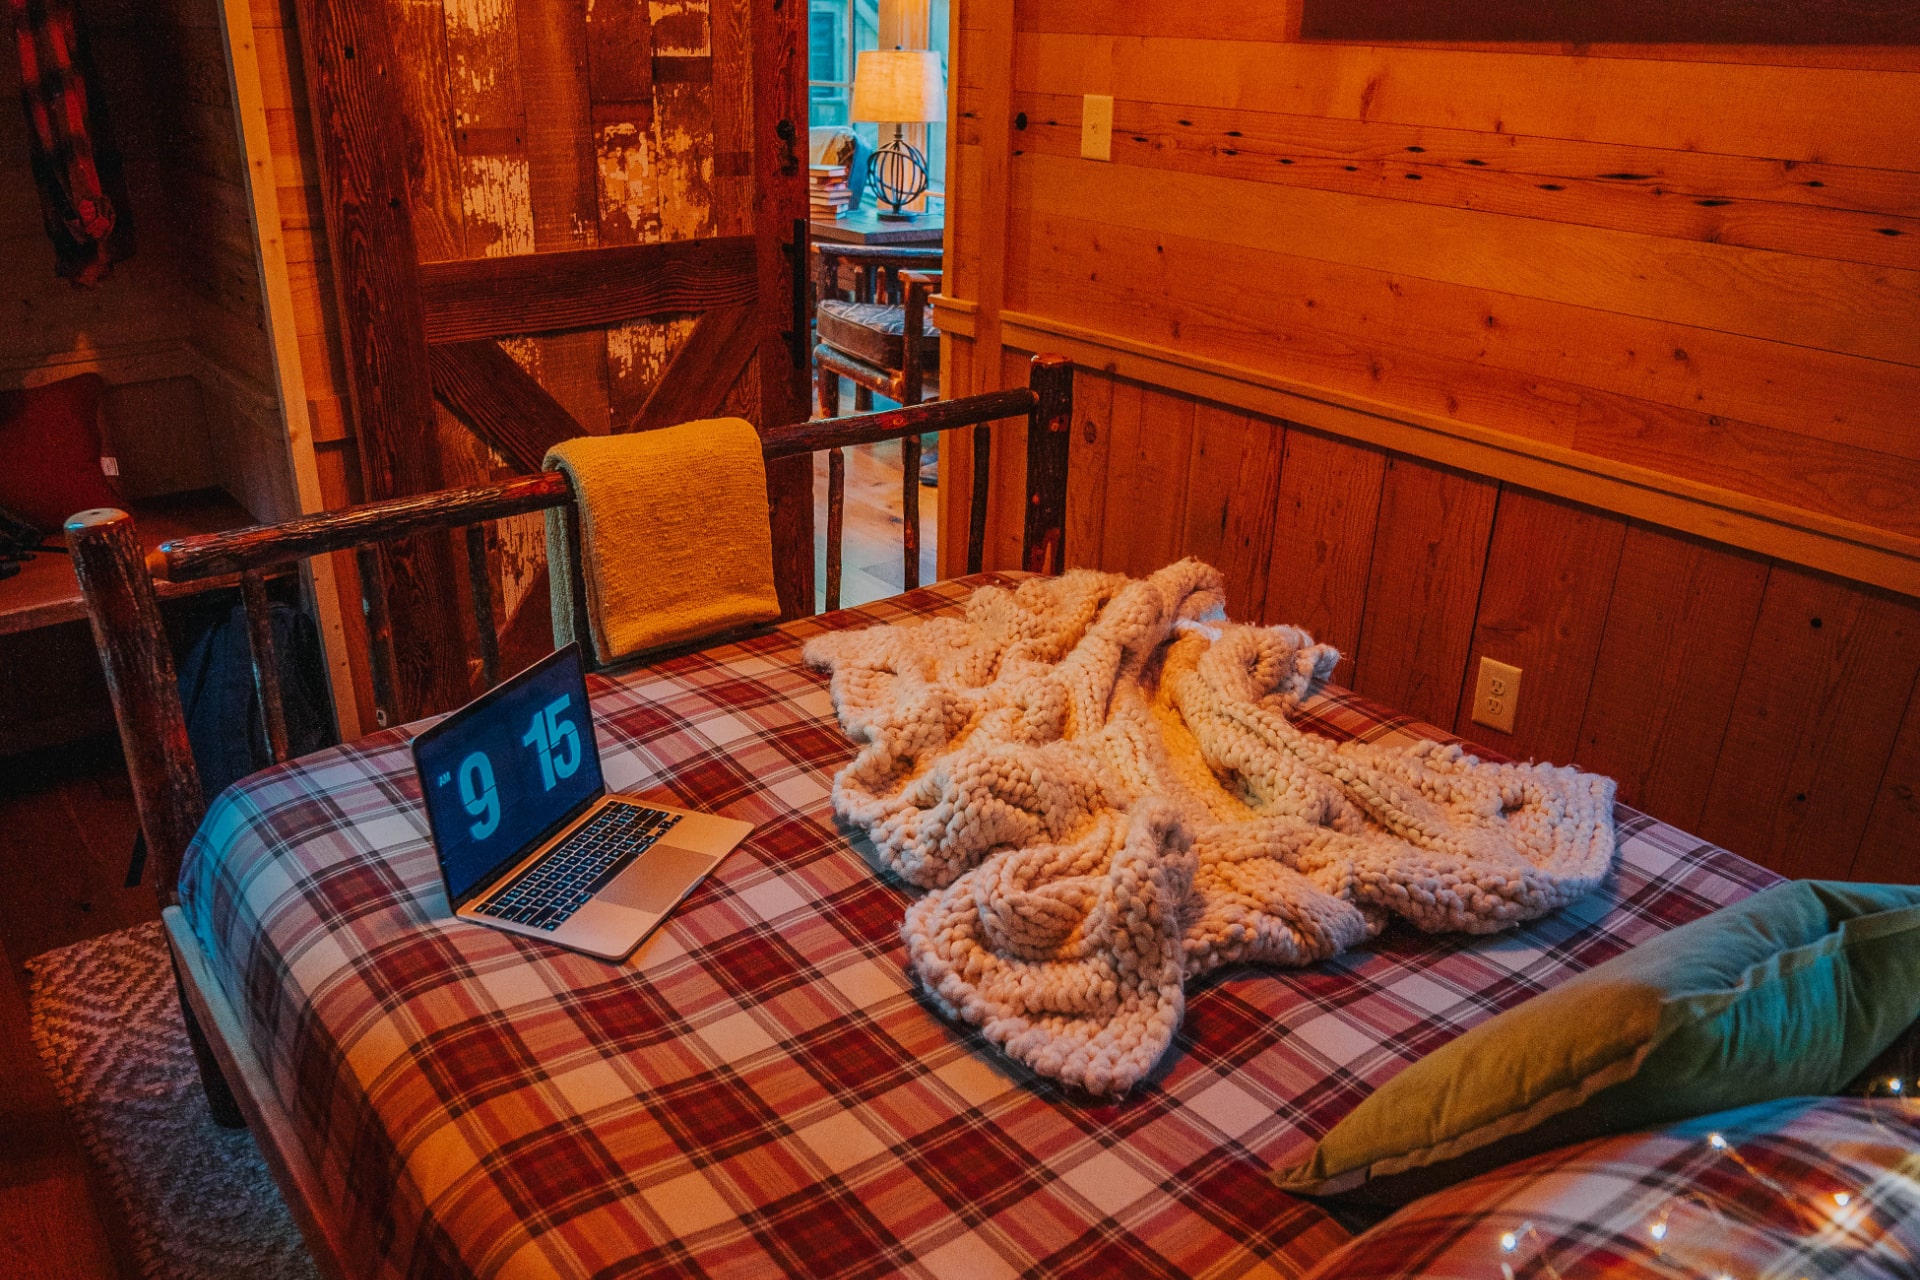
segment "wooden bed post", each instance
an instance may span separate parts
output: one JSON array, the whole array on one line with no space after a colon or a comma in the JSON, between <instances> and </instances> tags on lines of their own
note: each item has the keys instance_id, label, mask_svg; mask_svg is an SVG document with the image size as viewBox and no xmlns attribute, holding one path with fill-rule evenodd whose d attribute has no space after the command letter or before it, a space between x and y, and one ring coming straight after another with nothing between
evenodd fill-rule
<instances>
[{"instance_id":1,"label":"wooden bed post","mask_svg":"<svg viewBox=\"0 0 1920 1280\"><path fill-rule=\"evenodd\" d=\"M157 598L130 515L117 509L92 509L69 518L66 528L71 557L86 601L92 632L111 694L141 824L147 840L162 906L175 904L181 858L204 815L204 802L187 732L172 656L159 612Z\"/></svg>"},{"instance_id":2,"label":"wooden bed post","mask_svg":"<svg viewBox=\"0 0 1920 1280\"><path fill-rule=\"evenodd\" d=\"M1057 574L1065 569L1064 536L1072 411L1073 363L1065 356L1042 353L1031 358L1029 386L1039 399L1029 414L1027 437L1027 488L1022 563L1026 571Z\"/></svg>"},{"instance_id":3,"label":"wooden bed post","mask_svg":"<svg viewBox=\"0 0 1920 1280\"><path fill-rule=\"evenodd\" d=\"M161 907L176 905L181 860L205 813L205 803L189 740L170 646L160 616L157 597L130 515L117 509L91 509L71 517L65 527L74 568L87 603L90 626L111 695L141 826L146 839ZM213 1118L226 1128L244 1127L244 1118L182 991L181 1008Z\"/></svg>"}]
</instances>

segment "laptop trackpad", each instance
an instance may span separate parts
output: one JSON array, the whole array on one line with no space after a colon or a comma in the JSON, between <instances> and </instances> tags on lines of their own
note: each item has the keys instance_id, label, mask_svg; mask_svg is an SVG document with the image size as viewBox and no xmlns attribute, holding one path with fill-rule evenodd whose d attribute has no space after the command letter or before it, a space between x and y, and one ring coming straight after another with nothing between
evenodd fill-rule
<instances>
[{"instance_id":1,"label":"laptop trackpad","mask_svg":"<svg viewBox=\"0 0 1920 1280\"><path fill-rule=\"evenodd\" d=\"M690 886L714 866L718 860L714 856L664 844L656 844L643 853L595 897L656 914L663 914L683 896Z\"/></svg>"}]
</instances>

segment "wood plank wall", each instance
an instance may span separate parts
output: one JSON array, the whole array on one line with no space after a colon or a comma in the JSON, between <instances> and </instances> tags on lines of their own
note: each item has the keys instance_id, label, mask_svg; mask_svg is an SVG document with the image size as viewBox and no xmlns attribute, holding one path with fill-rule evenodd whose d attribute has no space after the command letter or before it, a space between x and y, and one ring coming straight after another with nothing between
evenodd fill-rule
<instances>
[{"instance_id":1,"label":"wood plank wall","mask_svg":"<svg viewBox=\"0 0 1920 1280\"><path fill-rule=\"evenodd\" d=\"M143 51L156 92L157 155L177 231L172 256L182 286L168 304L184 318L206 409L210 451L219 483L260 520L286 519L301 512L278 396L247 182L247 168L223 41L221 0L166 0L142 10Z\"/></svg>"},{"instance_id":2,"label":"wood plank wall","mask_svg":"<svg viewBox=\"0 0 1920 1280\"><path fill-rule=\"evenodd\" d=\"M1391 706L1511 755L1575 763L1618 778L1623 800L1790 875L1920 880L1920 602L1571 501L1094 370L1078 373L1068 529L1069 562L1140 575L1184 554L1201 557L1226 574L1232 616L1302 625L1345 654L1333 678ZM1514 734L1471 723L1472 671L1483 655L1524 669Z\"/></svg>"},{"instance_id":3,"label":"wood plank wall","mask_svg":"<svg viewBox=\"0 0 1920 1280\"><path fill-rule=\"evenodd\" d=\"M1920 152L1920 55L1915 50L1664 46L1376 46L1299 41L1297 5L1127 3L1113 0L966 0L957 7L945 367L956 391L1012 382L1023 348L1063 348L1079 359L1068 560L1133 573L1193 553L1224 569L1237 615L1304 624L1347 654L1335 679L1507 753L1580 763L1618 777L1626 800L1789 874L1920 880L1920 611L1909 566L1920 513ZM1470 724L1471 672L1484 655L1525 670L1514 734ZM997 435L992 548L998 564L1017 555L1018 428ZM1080 94L1115 96L1112 162L1079 158ZM965 467L950 466L943 509L964 510Z\"/></svg>"}]
</instances>

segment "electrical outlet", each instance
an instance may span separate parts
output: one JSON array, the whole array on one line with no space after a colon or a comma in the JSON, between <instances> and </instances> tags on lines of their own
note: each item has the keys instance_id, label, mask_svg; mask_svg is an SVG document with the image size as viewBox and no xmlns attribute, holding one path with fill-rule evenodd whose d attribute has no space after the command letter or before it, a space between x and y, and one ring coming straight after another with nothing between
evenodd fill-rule
<instances>
[{"instance_id":1,"label":"electrical outlet","mask_svg":"<svg viewBox=\"0 0 1920 1280\"><path fill-rule=\"evenodd\" d=\"M1521 669L1483 656L1480 661L1471 721L1510 735L1514 731L1515 717L1522 673Z\"/></svg>"},{"instance_id":2,"label":"electrical outlet","mask_svg":"<svg viewBox=\"0 0 1920 1280\"><path fill-rule=\"evenodd\" d=\"M1110 162L1113 119L1113 98L1109 95L1090 95L1084 95L1081 158Z\"/></svg>"}]
</instances>

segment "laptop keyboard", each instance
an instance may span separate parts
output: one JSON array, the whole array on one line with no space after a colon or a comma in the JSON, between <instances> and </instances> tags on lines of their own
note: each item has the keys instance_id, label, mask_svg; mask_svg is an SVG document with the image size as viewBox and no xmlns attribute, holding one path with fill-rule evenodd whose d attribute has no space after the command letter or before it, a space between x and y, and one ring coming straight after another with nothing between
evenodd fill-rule
<instances>
[{"instance_id":1,"label":"laptop keyboard","mask_svg":"<svg viewBox=\"0 0 1920 1280\"><path fill-rule=\"evenodd\" d=\"M594 894L680 820L681 816L616 800L608 804L551 850L538 862L473 909L480 914L552 932Z\"/></svg>"}]
</instances>

